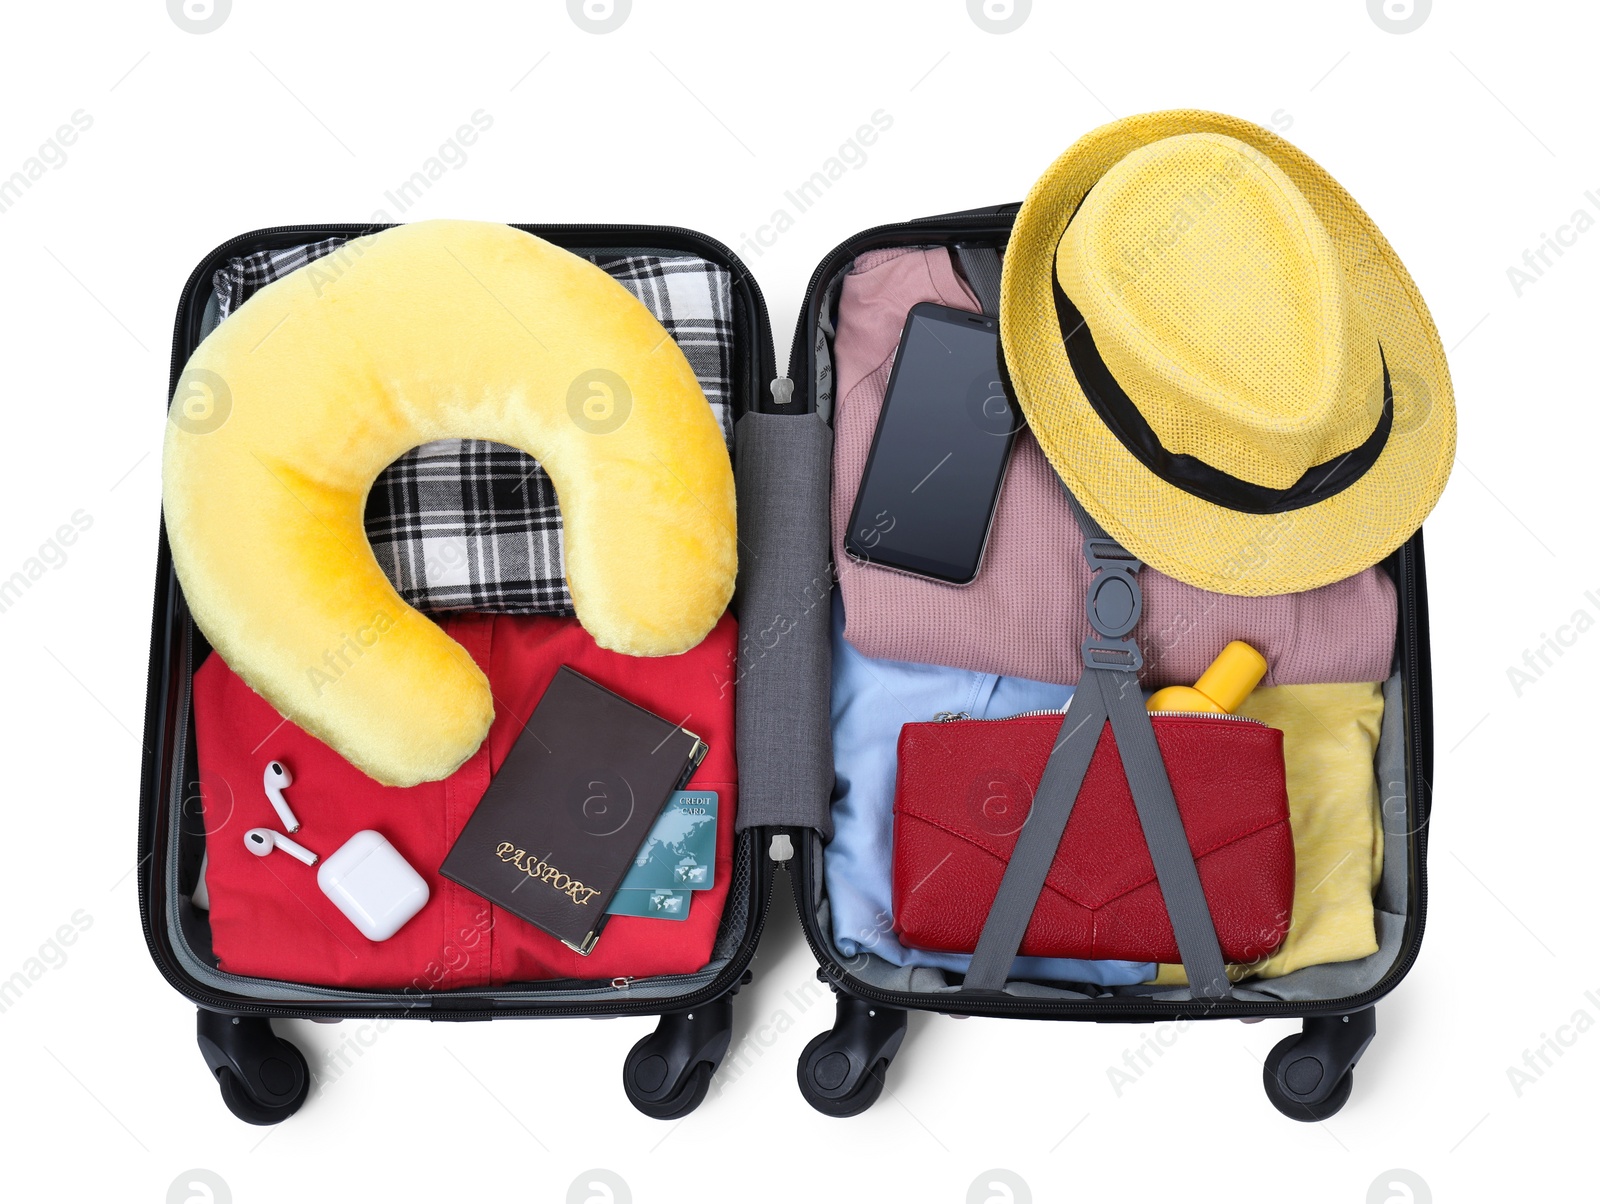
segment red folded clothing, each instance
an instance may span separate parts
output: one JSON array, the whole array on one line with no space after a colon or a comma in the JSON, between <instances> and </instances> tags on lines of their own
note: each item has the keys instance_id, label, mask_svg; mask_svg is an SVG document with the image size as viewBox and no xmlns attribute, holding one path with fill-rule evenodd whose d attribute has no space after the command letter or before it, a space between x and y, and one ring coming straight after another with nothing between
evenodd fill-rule
<instances>
[{"instance_id":1,"label":"red folded clothing","mask_svg":"<svg viewBox=\"0 0 1600 1204\"><path fill-rule=\"evenodd\" d=\"M737 623L726 615L699 646L677 657L636 658L600 649L573 618L468 615L448 617L441 624L488 675L497 705L494 721L484 745L449 779L404 789L381 786L279 714L212 654L195 674L193 706L209 858L207 872L213 950L223 971L317 985L439 990L555 978L608 979L694 972L708 963L731 879L736 795L734 696L729 669L737 653ZM563 664L702 737L710 747L689 788L719 793L715 886L695 894L685 922L614 916L588 958L437 874L437 870L557 670ZM324 858L360 829L375 828L427 879L432 895L423 909L389 940L369 942L317 887L315 870L280 854L258 857L244 847L243 833L256 826L281 827L261 787L263 770L270 760L283 761L295 778L286 796L303 826L294 838Z\"/></svg>"},{"instance_id":2,"label":"red folded clothing","mask_svg":"<svg viewBox=\"0 0 1600 1204\"><path fill-rule=\"evenodd\" d=\"M1003 719L903 725L894 808L892 889L894 929L909 947L967 953L974 950L1063 722L1058 714ZM1225 716L1157 715L1152 716L1154 731L1224 956L1231 963L1249 963L1276 950L1288 931L1294 892L1294 852L1289 820L1281 730ZM1179 952L1111 727L1104 725L1020 949L1024 956L1178 962Z\"/></svg>"}]
</instances>

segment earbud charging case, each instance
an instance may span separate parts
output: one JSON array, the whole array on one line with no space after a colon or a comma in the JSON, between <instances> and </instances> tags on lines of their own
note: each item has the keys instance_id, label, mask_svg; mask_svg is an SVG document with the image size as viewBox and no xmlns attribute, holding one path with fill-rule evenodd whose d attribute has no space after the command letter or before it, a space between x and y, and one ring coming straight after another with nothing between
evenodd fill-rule
<instances>
[{"instance_id":1,"label":"earbud charging case","mask_svg":"<svg viewBox=\"0 0 1600 1204\"><path fill-rule=\"evenodd\" d=\"M365 936L374 942L387 940L424 907L430 895L428 884L383 835L374 830L362 830L354 835L324 861L316 874L320 889Z\"/></svg>"}]
</instances>

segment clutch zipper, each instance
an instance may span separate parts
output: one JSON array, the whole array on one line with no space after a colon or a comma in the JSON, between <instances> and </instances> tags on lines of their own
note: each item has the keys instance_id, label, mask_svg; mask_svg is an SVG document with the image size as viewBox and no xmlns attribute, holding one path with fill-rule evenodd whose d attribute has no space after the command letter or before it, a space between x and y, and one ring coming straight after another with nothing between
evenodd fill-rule
<instances>
[{"instance_id":1,"label":"clutch zipper","mask_svg":"<svg viewBox=\"0 0 1600 1204\"><path fill-rule=\"evenodd\" d=\"M1224 720L1232 722L1240 722L1265 727L1271 726L1263 721L1247 716L1224 712L1162 711L1149 712L1152 719L1162 717Z\"/></svg>"},{"instance_id":2,"label":"clutch zipper","mask_svg":"<svg viewBox=\"0 0 1600 1204\"><path fill-rule=\"evenodd\" d=\"M937 723L964 722L1000 722L1013 719L1066 714L1066 710L1043 709L1024 712L1009 716L984 717L974 718L967 712L940 711L935 714L932 721ZM1253 724L1264 727L1270 726L1263 721L1246 716L1222 712L1150 711L1152 719L1161 716L1178 718L1215 719Z\"/></svg>"}]
</instances>

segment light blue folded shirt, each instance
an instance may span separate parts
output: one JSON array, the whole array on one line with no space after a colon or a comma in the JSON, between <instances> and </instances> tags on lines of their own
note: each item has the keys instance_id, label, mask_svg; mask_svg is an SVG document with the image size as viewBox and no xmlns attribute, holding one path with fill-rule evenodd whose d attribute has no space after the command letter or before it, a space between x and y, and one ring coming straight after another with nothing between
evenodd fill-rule
<instances>
[{"instance_id":1,"label":"light blue folded shirt","mask_svg":"<svg viewBox=\"0 0 1600 1204\"><path fill-rule=\"evenodd\" d=\"M836 594L833 604L832 735L835 775L832 803L834 834L823 855L836 947L846 958L869 952L898 966L924 966L965 973L971 955L908 949L899 943L892 929L891 890L892 813L899 733L903 723L931 721L942 712L981 718L1007 717L1031 710L1063 709L1072 695L1072 687L946 667L866 658L844 639L844 611ZM1105 985L1123 985L1147 981L1156 973L1154 964L1119 961L1018 957L1009 976Z\"/></svg>"}]
</instances>

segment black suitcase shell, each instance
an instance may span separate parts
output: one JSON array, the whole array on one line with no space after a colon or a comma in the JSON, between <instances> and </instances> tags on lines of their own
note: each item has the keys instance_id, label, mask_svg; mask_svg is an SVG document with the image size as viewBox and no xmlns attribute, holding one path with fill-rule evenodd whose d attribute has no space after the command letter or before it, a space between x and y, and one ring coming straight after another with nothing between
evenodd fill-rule
<instances>
[{"instance_id":1,"label":"black suitcase shell","mask_svg":"<svg viewBox=\"0 0 1600 1204\"><path fill-rule=\"evenodd\" d=\"M1406 781L1404 826L1408 867L1405 927L1398 954L1378 983L1358 994L1311 1002L1232 1000L1207 1004L1131 997L1048 999L883 990L855 975L843 963L821 918L823 836L815 829L794 830L790 879L803 930L819 965L819 975L836 993L836 1023L806 1046L797 1069L800 1088L808 1102L827 1115L848 1116L866 1110L882 1091L884 1075L904 1036L908 1009L933 1010L949 1014L1047 1020L1152 1023L1160 1020L1287 1017L1304 1018L1303 1032L1279 1042L1264 1066L1264 1086L1274 1106L1293 1119L1316 1120L1334 1114L1350 1095L1353 1066L1375 1034L1374 1004L1399 983L1416 959L1423 932L1427 898L1425 869L1433 755L1431 675L1422 534L1420 530L1383 563L1398 588L1397 658L1403 689ZM1004 247L1019 205L1012 203L870 228L844 241L820 262L807 289L788 361L796 408L817 412L818 322L828 318L829 286L862 253L879 248L968 244Z\"/></svg>"},{"instance_id":2,"label":"black suitcase shell","mask_svg":"<svg viewBox=\"0 0 1600 1204\"><path fill-rule=\"evenodd\" d=\"M744 983L768 907L772 882L766 832L749 826L736 834L733 878L711 973L593 983L547 981L472 991L335 990L243 980L203 969L210 952L208 924L187 897L197 881L204 845L187 685L209 647L191 619L173 569L164 522L159 535L143 741L137 873L141 922L152 958L169 983L198 1007L198 1043L229 1109L253 1124L276 1124L300 1108L312 1084L306 1060L292 1043L272 1033L271 1018L399 1018L467 1021L515 1017L661 1015L659 1028L633 1048L623 1070L628 1098L645 1114L666 1119L685 1115L703 1100L732 1035L732 997ZM719 242L687 229L638 225L528 225L518 227L564 247L587 252L651 251L697 255L728 268L734 282L734 418L773 406L767 386L775 374L769 319L760 290L736 256ZM213 272L230 257L341 236L354 238L386 227L335 224L276 227L244 233L218 246L195 267L180 296L174 331L168 401L204 329Z\"/></svg>"}]
</instances>

